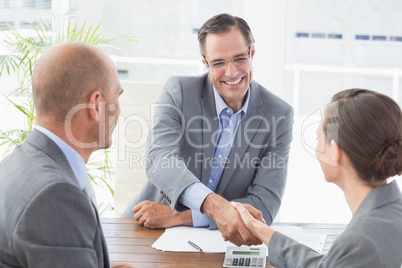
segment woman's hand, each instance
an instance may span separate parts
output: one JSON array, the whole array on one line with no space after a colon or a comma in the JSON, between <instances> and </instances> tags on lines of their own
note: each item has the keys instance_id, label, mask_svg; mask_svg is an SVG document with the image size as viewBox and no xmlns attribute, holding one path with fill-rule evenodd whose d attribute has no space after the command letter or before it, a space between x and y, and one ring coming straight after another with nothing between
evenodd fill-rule
<instances>
[{"instance_id":1,"label":"woman's hand","mask_svg":"<svg viewBox=\"0 0 402 268\"><path fill-rule=\"evenodd\" d=\"M261 212L256 209L250 205L244 205L240 203L236 202L230 202L238 211L245 225L250 231L254 236L261 240L267 247L272 236L275 231L266 225L261 213Z\"/></svg>"}]
</instances>

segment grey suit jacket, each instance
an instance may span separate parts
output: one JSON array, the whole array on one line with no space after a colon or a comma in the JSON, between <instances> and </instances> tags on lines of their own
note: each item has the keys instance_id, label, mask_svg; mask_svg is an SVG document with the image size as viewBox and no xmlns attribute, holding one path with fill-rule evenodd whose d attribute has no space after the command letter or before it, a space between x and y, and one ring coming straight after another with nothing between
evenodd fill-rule
<instances>
[{"instance_id":1,"label":"grey suit jacket","mask_svg":"<svg viewBox=\"0 0 402 268\"><path fill-rule=\"evenodd\" d=\"M106 246L98 220L97 212L80 188L74 174L63 153L55 143L41 132L34 130L23 145L18 147L0 163L0 267L110 267Z\"/></svg>"},{"instance_id":2,"label":"grey suit jacket","mask_svg":"<svg viewBox=\"0 0 402 268\"><path fill-rule=\"evenodd\" d=\"M293 240L277 232L275 232L268 246L268 257L272 265L279 268L284 267L323 267L334 268L357 267L400 268L402 260L402 195L395 180L389 184L375 188L370 193L363 201L358 208L349 224L342 234L338 237L332 246L327 256L321 255L310 248L300 244Z\"/></svg>"},{"instance_id":3,"label":"grey suit jacket","mask_svg":"<svg viewBox=\"0 0 402 268\"><path fill-rule=\"evenodd\" d=\"M200 181L206 185L211 172L211 162L214 156L216 139L219 128L219 121L216 111L212 84L207 73L201 76L189 77L172 77L167 81L157 102L153 119L154 123L149 134L147 145L147 153L148 161L147 172L148 180L140 192L130 203L122 217L133 217L132 206L144 200L150 200L169 205L174 209L179 208L178 199L180 195L189 185ZM279 209L286 181L288 158L292 136L293 114L292 107L253 80L250 86L251 92L248 109L245 116L240 124L223 173L215 192L227 199L250 204L262 211L264 217L267 223L271 223ZM210 228L216 228L216 223L210 218Z\"/></svg>"}]
</instances>

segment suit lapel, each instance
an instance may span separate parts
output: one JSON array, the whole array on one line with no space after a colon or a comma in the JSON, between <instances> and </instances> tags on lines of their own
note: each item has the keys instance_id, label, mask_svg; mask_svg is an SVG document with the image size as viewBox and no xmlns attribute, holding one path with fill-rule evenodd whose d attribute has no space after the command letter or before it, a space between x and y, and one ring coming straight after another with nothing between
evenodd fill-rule
<instances>
[{"instance_id":1,"label":"suit lapel","mask_svg":"<svg viewBox=\"0 0 402 268\"><path fill-rule=\"evenodd\" d=\"M98 224L99 230L101 236L102 244L103 258L104 262L104 266L105 268L109 268L110 267L108 251L106 241L101 224L99 217L99 215L97 209L95 205L92 201L93 200L89 199L93 210Z\"/></svg>"},{"instance_id":2,"label":"suit lapel","mask_svg":"<svg viewBox=\"0 0 402 268\"><path fill-rule=\"evenodd\" d=\"M202 167L202 182L206 185L208 181L209 177L211 173L211 162L214 156L215 150L215 146L212 144L216 142L216 135L219 130L219 122L217 118L215 102L213 92L213 87L208 75L208 77L203 85L201 96L202 119L202 130L203 128L202 137L202 144L206 145L203 151L203 160L208 163Z\"/></svg>"},{"instance_id":3,"label":"suit lapel","mask_svg":"<svg viewBox=\"0 0 402 268\"><path fill-rule=\"evenodd\" d=\"M262 121L263 113L259 111L259 107L262 103L259 89L253 81L250 86L251 92L248 108L246 115L240 123L237 131L235 139L228 157L229 167L225 168L222 175L216 192L220 194L223 192L230 180L236 169L236 168L246 152L256 133L255 131L253 132L245 131L248 129L258 129Z\"/></svg>"},{"instance_id":4,"label":"suit lapel","mask_svg":"<svg viewBox=\"0 0 402 268\"><path fill-rule=\"evenodd\" d=\"M86 187L82 190L83 192L87 198L88 202L89 202L93 213L98 225L102 243L102 247L104 266L105 268L109 268L110 267L109 258L106 241L100 221L96 203L94 203L93 199L89 196L87 190L86 192L87 187Z\"/></svg>"},{"instance_id":5,"label":"suit lapel","mask_svg":"<svg viewBox=\"0 0 402 268\"><path fill-rule=\"evenodd\" d=\"M89 178L87 181L86 187L85 185L84 190L85 190L87 195L90 199L93 204L97 207L97 201L95 192L92 186L92 184Z\"/></svg>"}]
</instances>

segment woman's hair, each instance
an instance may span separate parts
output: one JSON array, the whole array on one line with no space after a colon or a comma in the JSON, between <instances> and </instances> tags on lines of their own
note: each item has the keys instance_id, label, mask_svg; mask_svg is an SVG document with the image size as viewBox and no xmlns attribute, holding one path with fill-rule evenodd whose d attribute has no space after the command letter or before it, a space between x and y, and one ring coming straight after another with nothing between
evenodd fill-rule
<instances>
[{"instance_id":1,"label":"woman's hair","mask_svg":"<svg viewBox=\"0 0 402 268\"><path fill-rule=\"evenodd\" d=\"M346 153L355 169L361 178L368 183L374 185L378 182L398 174L402 175L402 116L401 109L397 103L389 97L373 91L362 89L348 89L340 92L333 96L331 103L326 109L323 127L327 142L335 140L340 148Z\"/></svg>"}]
</instances>

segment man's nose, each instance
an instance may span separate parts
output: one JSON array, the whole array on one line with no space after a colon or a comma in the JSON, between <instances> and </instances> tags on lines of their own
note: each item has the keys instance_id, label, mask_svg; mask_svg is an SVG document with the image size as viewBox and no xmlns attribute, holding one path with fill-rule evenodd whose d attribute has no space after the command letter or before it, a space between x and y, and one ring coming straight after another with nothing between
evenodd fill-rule
<instances>
[{"instance_id":1,"label":"man's nose","mask_svg":"<svg viewBox=\"0 0 402 268\"><path fill-rule=\"evenodd\" d=\"M237 66L234 65L232 61L228 61L226 64L225 69L225 75L229 77L235 77L238 73L238 71Z\"/></svg>"}]
</instances>

